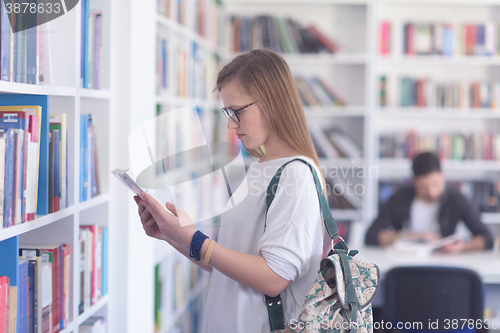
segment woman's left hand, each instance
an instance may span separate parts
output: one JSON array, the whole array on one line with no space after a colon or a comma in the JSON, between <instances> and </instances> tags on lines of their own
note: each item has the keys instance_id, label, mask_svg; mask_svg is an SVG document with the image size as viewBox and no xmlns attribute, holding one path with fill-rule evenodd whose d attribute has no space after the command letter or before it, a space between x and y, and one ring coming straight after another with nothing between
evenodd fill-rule
<instances>
[{"instance_id":1,"label":"woman's left hand","mask_svg":"<svg viewBox=\"0 0 500 333\"><path fill-rule=\"evenodd\" d=\"M189 216L183 211L179 209L181 216L180 219L176 208L172 203L167 202L166 206L169 211L167 211L158 201L145 192L140 193L144 199L142 203L146 208L155 220L161 232L164 236L189 249L194 234L197 230ZM181 218L183 223L181 225Z\"/></svg>"}]
</instances>

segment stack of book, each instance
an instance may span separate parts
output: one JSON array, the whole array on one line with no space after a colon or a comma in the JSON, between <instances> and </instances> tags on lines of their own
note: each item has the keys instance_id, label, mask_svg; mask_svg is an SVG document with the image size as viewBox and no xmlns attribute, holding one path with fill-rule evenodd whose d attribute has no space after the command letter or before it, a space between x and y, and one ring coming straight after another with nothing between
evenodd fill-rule
<instances>
[{"instance_id":1,"label":"stack of book","mask_svg":"<svg viewBox=\"0 0 500 333\"><path fill-rule=\"evenodd\" d=\"M296 76L295 79L296 85L298 89L301 100L304 106L344 106L347 104L345 102L324 79L317 76L303 77Z\"/></svg>"},{"instance_id":2,"label":"stack of book","mask_svg":"<svg viewBox=\"0 0 500 333\"><path fill-rule=\"evenodd\" d=\"M51 84L50 55L50 43L49 38L50 32L50 21L37 26L38 15L26 15L21 11L16 15L7 14L7 7L3 5L0 8L0 27L2 32L0 35L0 56L1 80L29 84ZM26 27L32 27L27 30ZM24 30L20 29L24 26Z\"/></svg>"},{"instance_id":3,"label":"stack of book","mask_svg":"<svg viewBox=\"0 0 500 333\"><path fill-rule=\"evenodd\" d=\"M498 108L500 99L500 82L481 82L477 81L469 82L437 82L431 79L423 78L401 77L399 89L400 93L400 106L405 107L416 107L461 108ZM380 78L380 96L387 96L386 85L386 76ZM386 99L381 98L381 103L383 107Z\"/></svg>"},{"instance_id":4,"label":"stack of book","mask_svg":"<svg viewBox=\"0 0 500 333\"><path fill-rule=\"evenodd\" d=\"M79 238L80 258L79 256L80 268L80 284L79 307L79 315L87 310L93 305L97 303L101 298L107 295L108 291L108 228L95 225L80 226Z\"/></svg>"},{"instance_id":5,"label":"stack of book","mask_svg":"<svg viewBox=\"0 0 500 333\"><path fill-rule=\"evenodd\" d=\"M80 115L80 166L80 184L79 203L90 199L100 194L100 187L97 152L97 144L95 130L93 122L92 115L88 114Z\"/></svg>"},{"instance_id":6,"label":"stack of book","mask_svg":"<svg viewBox=\"0 0 500 333\"><path fill-rule=\"evenodd\" d=\"M401 132L393 134L382 134L379 138L379 158L413 158L418 152L425 151L436 151L441 159L454 160L496 160L500 159L500 133L490 133L486 132L466 134L460 133L452 133L430 134L421 135L415 131Z\"/></svg>"},{"instance_id":7,"label":"stack of book","mask_svg":"<svg viewBox=\"0 0 500 333\"><path fill-rule=\"evenodd\" d=\"M319 158L360 158L363 156L363 152L360 146L343 130L337 127L330 127L326 128L315 123L309 123L309 129L313 142Z\"/></svg>"},{"instance_id":8,"label":"stack of book","mask_svg":"<svg viewBox=\"0 0 500 333\"><path fill-rule=\"evenodd\" d=\"M71 248L65 244L21 244L19 248L19 279L14 287L10 277L0 277L0 325L2 325L2 332L49 332L56 333L68 326L70 318L70 286ZM0 267L3 271L6 267Z\"/></svg>"},{"instance_id":9,"label":"stack of book","mask_svg":"<svg viewBox=\"0 0 500 333\"><path fill-rule=\"evenodd\" d=\"M314 25L304 27L295 20L291 18L275 17L264 15L263 16L251 17L233 16L231 20L232 40L232 52L246 52L253 49L269 48L281 53L318 53L322 52L331 53L336 53L339 49L339 45Z\"/></svg>"},{"instance_id":10,"label":"stack of book","mask_svg":"<svg viewBox=\"0 0 500 333\"><path fill-rule=\"evenodd\" d=\"M81 13L82 17L81 37L81 68L80 75L82 87L92 89L101 89L101 65L102 43L102 10L90 10L90 0L82 0L82 9Z\"/></svg>"}]
</instances>

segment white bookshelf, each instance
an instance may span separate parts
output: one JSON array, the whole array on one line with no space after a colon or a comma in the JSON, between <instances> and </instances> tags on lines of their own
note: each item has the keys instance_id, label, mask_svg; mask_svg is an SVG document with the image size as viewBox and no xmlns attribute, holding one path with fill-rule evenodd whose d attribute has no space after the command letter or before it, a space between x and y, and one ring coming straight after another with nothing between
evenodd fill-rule
<instances>
[{"instance_id":1,"label":"white bookshelf","mask_svg":"<svg viewBox=\"0 0 500 333\"><path fill-rule=\"evenodd\" d=\"M68 123L68 190L68 207L47 215L38 216L35 220L0 230L0 242L18 235L20 243L64 243L69 245L71 249L70 286L70 303L69 324L61 333L78 333L80 324L92 315L101 315L107 317L108 310L113 306L112 293L109 293L82 314L78 313L80 289L80 266L79 225L96 224L109 227L110 236L115 229L109 215L111 198L109 194L110 189L108 171L110 167L111 140L109 135L111 123L111 93L109 63L112 52L110 46L110 0L91 0L90 9L103 9L102 44L102 63L101 76L102 90L82 89L80 80L81 3L65 14L49 22L50 41L49 45L51 61L52 82L47 85L24 84L13 82L0 81L0 94L18 94L47 95L49 99L48 109L42 109L43 113L66 113ZM96 132L101 193L88 201L79 202L79 184L80 114L92 114ZM109 332L113 331L113 326L107 319L107 325ZM109 255L109 262L113 262L113 257Z\"/></svg>"}]
</instances>

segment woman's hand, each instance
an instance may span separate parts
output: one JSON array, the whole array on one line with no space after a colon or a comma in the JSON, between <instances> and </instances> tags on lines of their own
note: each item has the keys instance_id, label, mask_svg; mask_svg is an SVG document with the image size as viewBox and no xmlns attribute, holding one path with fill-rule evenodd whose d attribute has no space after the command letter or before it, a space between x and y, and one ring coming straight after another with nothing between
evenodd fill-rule
<instances>
[{"instance_id":1,"label":"woman's hand","mask_svg":"<svg viewBox=\"0 0 500 333\"><path fill-rule=\"evenodd\" d=\"M143 206L145 210L138 212L141 216L141 221L146 232L149 236L165 240L167 238L187 248L189 248L194 234L197 230L192 221L184 211L180 210L181 218L184 226L181 225L176 206L169 202L165 203L168 211L152 197L143 191L141 194L145 200L139 200L139 206Z\"/></svg>"},{"instance_id":2,"label":"woman's hand","mask_svg":"<svg viewBox=\"0 0 500 333\"><path fill-rule=\"evenodd\" d=\"M161 232L155 220L146 208L143 202L145 202L136 195L134 198L138 206L138 213L140 217L143 227L145 231L148 236L162 240L166 240L165 236Z\"/></svg>"}]
</instances>

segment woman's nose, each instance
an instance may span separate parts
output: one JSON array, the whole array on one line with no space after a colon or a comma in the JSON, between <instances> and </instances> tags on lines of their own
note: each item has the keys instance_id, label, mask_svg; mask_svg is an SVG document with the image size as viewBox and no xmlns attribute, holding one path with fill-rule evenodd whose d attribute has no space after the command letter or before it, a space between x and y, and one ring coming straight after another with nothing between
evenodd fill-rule
<instances>
[{"instance_id":1,"label":"woman's nose","mask_svg":"<svg viewBox=\"0 0 500 333\"><path fill-rule=\"evenodd\" d=\"M231 117L229 117L228 122L228 129L234 129L239 127L239 124L234 121Z\"/></svg>"}]
</instances>

